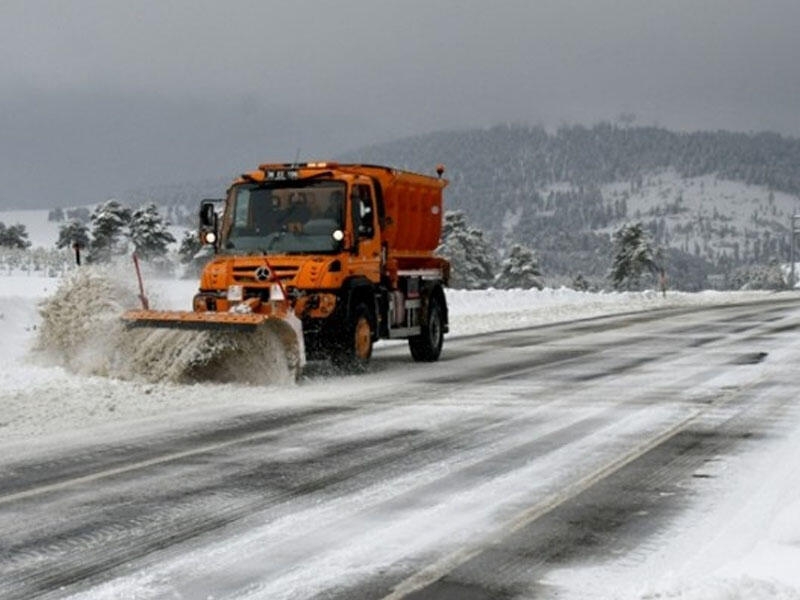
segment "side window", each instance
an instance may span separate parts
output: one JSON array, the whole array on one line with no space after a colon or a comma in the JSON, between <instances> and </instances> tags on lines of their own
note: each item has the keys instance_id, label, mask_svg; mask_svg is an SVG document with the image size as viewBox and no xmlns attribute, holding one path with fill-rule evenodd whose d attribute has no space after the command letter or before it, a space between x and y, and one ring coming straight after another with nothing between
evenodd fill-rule
<instances>
[{"instance_id":1,"label":"side window","mask_svg":"<svg viewBox=\"0 0 800 600\"><path fill-rule=\"evenodd\" d=\"M245 188L240 188L237 196L234 219L234 227L249 227L250 205L250 201L251 193L249 189Z\"/></svg>"},{"instance_id":2,"label":"side window","mask_svg":"<svg viewBox=\"0 0 800 600\"><path fill-rule=\"evenodd\" d=\"M371 189L368 185L358 184L353 187L352 198L355 221L359 237L372 238L374 235L374 202L372 196Z\"/></svg>"}]
</instances>

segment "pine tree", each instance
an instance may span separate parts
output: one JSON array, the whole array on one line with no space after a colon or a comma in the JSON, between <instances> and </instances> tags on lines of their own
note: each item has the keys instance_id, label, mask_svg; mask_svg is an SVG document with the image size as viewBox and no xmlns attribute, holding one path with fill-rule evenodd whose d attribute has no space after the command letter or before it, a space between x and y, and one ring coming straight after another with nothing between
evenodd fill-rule
<instances>
[{"instance_id":1,"label":"pine tree","mask_svg":"<svg viewBox=\"0 0 800 600\"><path fill-rule=\"evenodd\" d=\"M652 245L640 222L630 224L625 224L614 233L613 239L615 251L610 277L615 289L634 289L639 287L641 277L644 271L655 273L658 269L655 260Z\"/></svg>"},{"instance_id":2,"label":"pine tree","mask_svg":"<svg viewBox=\"0 0 800 600\"><path fill-rule=\"evenodd\" d=\"M495 277L495 254L493 249L485 239L482 231L467 224L464 214L460 211L446 213L443 227L442 242L437 251L451 262L451 278L450 283L452 287L464 289L479 289L488 287L493 281Z\"/></svg>"},{"instance_id":3,"label":"pine tree","mask_svg":"<svg viewBox=\"0 0 800 600\"><path fill-rule=\"evenodd\" d=\"M88 229L87 225L76 219L72 219L62 224L59 228L59 236L55 246L60 249L71 248L77 245L81 248L87 248L90 244Z\"/></svg>"},{"instance_id":4,"label":"pine tree","mask_svg":"<svg viewBox=\"0 0 800 600\"><path fill-rule=\"evenodd\" d=\"M167 225L161 217L155 204L150 203L134 211L130 219L128 236L134 247L136 254L144 260L151 260L166 256L168 245L176 241L174 237L167 229Z\"/></svg>"},{"instance_id":5,"label":"pine tree","mask_svg":"<svg viewBox=\"0 0 800 600\"><path fill-rule=\"evenodd\" d=\"M542 289L541 273L537 256L533 250L519 244L514 244L507 257L503 261L495 283L497 287L507 289L515 288L528 289L535 288Z\"/></svg>"},{"instance_id":6,"label":"pine tree","mask_svg":"<svg viewBox=\"0 0 800 600\"><path fill-rule=\"evenodd\" d=\"M768 265L751 265L743 266L733 270L728 279L728 288L740 290L751 290L755 289L768 290L781 290L787 288L787 283L784 279L783 274L778 263L775 260Z\"/></svg>"},{"instance_id":7,"label":"pine tree","mask_svg":"<svg viewBox=\"0 0 800 600\"><path fill-rule=\"evenodd\" d=\"M8 248L25 249L31 246L31 243L28 239L28 234L25 225L20 224L12 225L7 227L4 222L0 222L0 246Z\"/></svg>"},{"instance_id":8,"label":"pine tree","mask_svg":"<svg viewBox=\"0 0 800 600\"><path fill-rule=\"evenodd\" d=\"M81 207L73 209L66 209L66 218L71 219L75 219L80 221L84 223L88 223L91 217L90 213L88 209L84 207Z\"/></svg>"},{"instance_id":9,"label":"pine tree","mask_svg":"<svg viewBox=\"0 0 800 600\"><path fill-rule=\"evenodd\" d=\"M180 243L178 253L181 263L188 264L192 262L192 261L200 250L202 245L199 239L197 231L189 230L190 231L185 231Z\"/></svg>"},{"instance_id":10,"label":"pine tree","mask_svg":"<svg viewBox=\"0 0 800 600\"><path fill-rule=\"evenodd\" d=\"M194 230L185 231L178 250L180 261L184 266L182 277L187 278L194 278L198 276L207 262L213 258L214 254L211 246L207 245L203 246L200 242L198 232Z\"/></svg>"},{"instance_id":11,"label":"pine tree","mask_svg":"<svg viewBox=\"0 0 800 600\"><path fill-rule=\"evenodd\" d=\"M92 239L89 258L93 262L107 262L115 255L124 254L127 250L127 245L123 237L124 229L131 217L130 209L121 205L117 200L111 199L96 207L90 218L92 226L91 235Z\"/></svg>"},{"instance_id":12,"label":"pine tree","mask_svg":"<svg viewBox=\"0 0 800 600\"><path fill-rule=\"evenodd\" d=\"M589 283L582 274L579 273L573 280L571 285L574 290L579 291L588 291L592 288Z\"/></svg>"}]
</instances>

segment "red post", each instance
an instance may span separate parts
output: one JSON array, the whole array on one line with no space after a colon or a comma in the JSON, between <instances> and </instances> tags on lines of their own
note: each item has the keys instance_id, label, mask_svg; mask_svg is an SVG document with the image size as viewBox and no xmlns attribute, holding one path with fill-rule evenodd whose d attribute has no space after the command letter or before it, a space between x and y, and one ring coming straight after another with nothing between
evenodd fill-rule
<instances>
[{"instance_id":1,"label":"red post","mask_svg":"<svg viewBox=\"0 0 800 600\"><path fill-rule=\"evenodd\" d=\"M135 252L132 255L132 256L135 267L139 288L139 298L142 304L143 310L149 310L149 302L145 294L143 285L143 281L140 268L138 257Z\"/></svg>"}]
</instances>

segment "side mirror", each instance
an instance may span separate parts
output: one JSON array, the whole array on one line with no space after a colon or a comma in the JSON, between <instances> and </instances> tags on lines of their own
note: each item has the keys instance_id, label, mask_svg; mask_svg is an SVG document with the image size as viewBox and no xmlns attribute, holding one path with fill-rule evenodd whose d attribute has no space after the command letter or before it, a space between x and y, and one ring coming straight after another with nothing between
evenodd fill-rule
<instances>
[{"instance_id":1,"label":"side mirror","mask_svg":"<svg viewBox=\"0 0 800 600\"><path fill-rule=\"evenodd\" d=\"M212 245L216 251L218 244L218 218L216 213L214 200L202 200L199 215L199 229L200 243L205 244Z\"/></svg>"},{"instance_id":2,"label":"side mirror","mask_svg":"<svg viewBox=\"0 0 800 600\"><path fill-rule=\"evenodd\" d=\"M201 228L216 228L217 217L215 209L216 200L203 200L201 203L199 216Z\"/></svg>"}]
</instances>

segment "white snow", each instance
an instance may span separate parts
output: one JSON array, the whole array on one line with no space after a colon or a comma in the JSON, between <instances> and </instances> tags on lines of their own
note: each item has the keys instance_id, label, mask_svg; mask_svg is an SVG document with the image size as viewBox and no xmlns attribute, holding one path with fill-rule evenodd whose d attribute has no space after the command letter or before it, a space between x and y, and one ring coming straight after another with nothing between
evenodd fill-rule
<instances>
[{"instance_id":1,"label":"white snow","mask_svg":"<svg viewBox=\"0 0 800 600\"><path fill-rule=\"evenodd\" d=\"M585 584L586 597L597 598L711 600L785 598L800 599L800 451L800 429L788 429L780 440L764 440L758 451L726 460L723 476L715 477L697 507L676 521L656 545L635 561L552 573L551 583L569 578L574 590ZM152 418L155 427L168 421L167 415L190 408L196 411L227 401L242 406L240 387L218 384L211 395L201 386L145 383L77 375L61 368L39 363L30 353L40 322L37 304L57 290L58 280L34 275L0 276L0 347L4 361L0 376L0 446L7 457L33 442L51 445L62 439L74 440L76 431L89 427L111 431L133 419ZM447 291L451 314L451 337L615 313L690 305L755 301L775 294L763 292L706 292L698 294L670 293L588 293L564 289L526 290ZM196 281L147 281L147 292L156 308L187 308L196 287ZM293 385L276 394L276 401L296 405L304 399ZM760 474L758 494L752 493L753 473ZM332 394L348 384L344 378Z\"/></svg>"}]
</instances>

